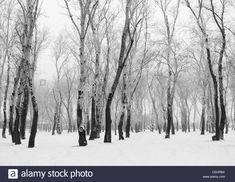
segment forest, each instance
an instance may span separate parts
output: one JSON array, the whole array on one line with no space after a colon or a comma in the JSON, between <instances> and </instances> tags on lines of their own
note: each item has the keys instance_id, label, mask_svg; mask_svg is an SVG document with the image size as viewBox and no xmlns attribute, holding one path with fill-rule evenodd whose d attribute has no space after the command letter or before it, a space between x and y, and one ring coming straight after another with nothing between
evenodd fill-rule
<instances>
[{"instance_id":1,"label":"forest","mask_svg":"<svg viewBox=\"0 0 235 182\"><path fill-rule=\"evenodd\" d=\"M102 138L102 143L111 143L117 138L121 143L133 136L141 135L145 132L154 133L156 138L160 136L163 140L171 140L177 135L185 132L185 137L194 132L198 138L205 136L211 141L225 141L228 133L235 133L235 55L235 2L231 0L141 0L58 0L52 2L60 4L56 6L66 22L62 30L52 31L57 28L53 24L45 26L42 21L48 17L44 7L45 0L0 0L0 117L1 141L8 139L7 144L19 145L27 140L28 148L40 147L37 143L37 137L41 132L55 136L71 135L79 146L87 146L97 139ZM48 69L51 74L41 77L39 69Z\"/></svg>"}]
</instances>

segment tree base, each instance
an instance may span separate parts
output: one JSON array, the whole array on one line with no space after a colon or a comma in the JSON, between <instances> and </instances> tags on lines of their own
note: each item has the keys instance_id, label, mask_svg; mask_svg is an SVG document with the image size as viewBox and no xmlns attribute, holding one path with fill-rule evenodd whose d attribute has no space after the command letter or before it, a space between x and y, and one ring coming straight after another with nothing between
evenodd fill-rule
<instances>
[{"instance_id":1,"label":"tree base","mask_svg":"<svg viewBox=\"0 0 235 182\"><path fill-rule=\"evenodd\" d=\"M220 139L220 137L216 135L215 135L213 136L212 137L212 141L219 141Z\"/></svg>"},{"instance_id":2,"label":"tree base","mask_svg":"<svg viewBox=\"0 0 235 182\"><path fill-rule=\"evenodd\" d=\"M16 145L17 145L21 144L20 135L20 133L18 132L15 133L14 141Z\"/></svg>"},{"instance_id":3,"label":"tree base","mask_svg":"<svg viewBox=\"0 0 235 182\"><path fill-rule=\"evenodd\" d=\"M104 140L104 143L112 143L112 142L108 140Z\"/></svg>"},{"instance_id":4,"label":"tree base","mask_svg":"<svg viewBox=\"0 0 235 182\"><path fill-rule=\"evenodd\" d=\"M28 148L34 148L35 147L34 143L29 143L28 146Z\"/></svg>"},{"instance_id":5,"label":"tree base","mask_svg":"<svg viewBox=\"0 0 235 182\"><path fill-rule=\"evenodd\" d=\"M80 127L78 133L79 131L79 140L78 143L79 141L79 146L86 146L87 145L86 134L85 128L82 126Z\"/></svg>"},{"instance_id":6,"label":"tree base","mask_svg":"<svg viewBox=\"0 0 235 182\"><path fill-rule=\"evenodd\" d=\"M104 141L104 143L111 143L111 137L109 137L105 136Z\"/></svg>"},{"instance_id":7,"label":"tree base","mask_svg":"<svg viewBox=\"0 0 235 182\"><path fill-rule=\"evenodd\" d=\"M95 138L96 134L94 131L91 131L91 133L89 139L90 140L94 140L96 137Z\"/></svg>"},{"instance_id":8,"label":"tree base","mask_svg":"<svg viewBox=\"0 0 235 182\"><path fill-rule=\"evenodd\" d=\"M169 139L170 137L170 135L168 134L166 134L165 139Z\"/></svg>"},{"instance_id":9,"label":"tree base","mask_svg":"<svg viewBox=\"0 0 235 182\"><path fill-rule=\"evenodd\" d=\"M118 140L124 140L124 137L122 136L118 138L120 139Z\"/></svg>"},{"instance_id":10,"label":"tree base","mask_svg":"<svg viewBox=\"0 0 235 182\"><path fill-rule=\"evenodd\" d=\"M21 143L21 141L17 141L16 140L15 145L20 145Z\"/></svg>"},{"instance_id":11,"label":"tree base","mask_svg":"<svg viewBox=\"0 0 235 182\"><path fill-rule=\"evenodd\" d=\"M111 133L105 133L104 142L105 143L111 143Z\"/></svg>"}]
</instances>

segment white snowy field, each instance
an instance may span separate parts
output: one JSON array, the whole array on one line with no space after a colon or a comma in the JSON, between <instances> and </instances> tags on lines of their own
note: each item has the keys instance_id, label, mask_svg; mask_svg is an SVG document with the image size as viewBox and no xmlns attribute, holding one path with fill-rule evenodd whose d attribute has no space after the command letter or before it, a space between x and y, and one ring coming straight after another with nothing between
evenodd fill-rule
<instances>
[{"instance_id":1,"label":"white snowy field","mask_svg":"<svg viewBox=\"0 0 235 182\"><path fill-rule=\"evenodd\" d=\"M211 134L207 134L202 137L199 132L183 133L180 132L168 139L164 139L164 134L159 135L157 132L147 132L135 133L131 133L131 138L119 141L117 136L112 136L112 143L103 143L103 133L101 138L93 141L88 141L88 146L84 147L79 147L77 141L78 141L78 137L77 133L68 134L64 132L62 135L58 135L52 136L51 133L38 132L36 138L36 147L32 149L27 148L27 140L22 141L22 144L17 146L11 143L10 135L5 139L0 138L0 165L50 165L54 166L59 165L74 165L78 166L83 165L106 165L110 166L115 165L165 165L169 166L182 165L191 165L195 166L200 165L210 165L214 166L221 165L235 165L235 131L230 131L229 134L225 135L225 140L215 142L211 141Z\"/></svg>"}]
</instances>

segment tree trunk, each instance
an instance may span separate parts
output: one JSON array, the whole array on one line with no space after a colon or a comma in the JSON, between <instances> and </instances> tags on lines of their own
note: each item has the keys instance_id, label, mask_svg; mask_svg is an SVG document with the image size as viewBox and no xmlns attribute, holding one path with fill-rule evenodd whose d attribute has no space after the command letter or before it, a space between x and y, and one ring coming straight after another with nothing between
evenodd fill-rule
<instances>
[{"instance_id":1,"label":"tree trunk","mask_svg":"<svg viewBox=\"0 0 235 182\"><path fill-rule=\"evenodd\" d=\"M173 135L175 135L175 129L173 115L173 96L174 98L173 93L171 93L171 104L170 113L171 117L170 115L171 123L171 130L172 128L171 133Z\"/></svg>"},{"instance_id":2,"label":"tree trunk","mask_svg":"<svg viewBox=\"0 0 235 182\"><path fill-rule=\"evenodd\" d=\"M72 132L72 124L71 113L72 111L71 110L70 103L67 104L69 104L67 108L66 106L66 108L68 119L68 133L71 132Z\"/></svg>"},{"instance_id":3,"label":"tree trunk","mask_svg":"<svg viewBox=\"0 0 235 182\"><path fill-rule=\"evenodd\" d=\"M57 134L60 134L58 135L62 134L62 96L61 92L59 92L60 98L59 99L58 108L57 115L56 128Z\"/></svg>"},{"instance_id":4,"label":"tree trunk","mask_svg":"<svg viewBox=\"0 0 235 182\"><path fill-rule=\"evenodd\" d=\"M33 148L35 145L35 139L37 130L38 116L38 108L37 103L33 90L33 85L32 80L33 79L29 78L29 90L31 97L32 104L33 108L33 118L32 125L31 129L30 136L29 140L28 145L29 148Z\"/></svg>"},{"instance_id":5,"label":"tree trunk","mask_svg":"<svg viewBox=\"0 0 235 182\"><path fill-rule=\"evenodd\" d=\"M130 133L131 119L131 104L129 103L127 107L127 117L126 130L125 129L126 133L126 138L129 138L130 137Z\"/></svg>"},{"instance_id":6,"label":"tree trunk","mask_svg":"<svg viewBox=\"0 0 235 182\"><path fill-rule=\"evenodd\" d=\"M25 136L26 122L28 109L29 95L28 87L26 85L23 92L23 98L22 107L20 121L21 125L20 126L20 131L21 139L25 139Z\"/></svg>"},{"instance_id":7,"label":"tree trunk","mask_svg":"<svg viewBox=\"0 0 235 182\"><path fill-rule=\"evenodd\" d=\"M58 107L56 102L55 112L54 115L53 124L52 131L52 135L56 134L55 133L56 127L57 119L58 115L57 117L58 113L57 115L58 110L57 107Z\"/></svg>"},{"instance_id":8,"label":"tree trunk","mask_svg":"<svg viewBox=\"0 0 235 182\"><path fill-rule=\"evenodd\" d=\"M171 119L172 108L171 101L170 103L171 98L170 83L170 78L167 79L169 79L168 81L167 96L167 119L166 130L166 134L165 138L170 138L170 133L172 118ZM169 75L171 75L171 73L169 70Z\"/></svg>"},{"instance_id":9,"label":"tree trunk","mask_svg":"<svg viewBox=\"0 0 235 182\"><path fill-rule=\"evenodd\" d=\"M104 142L107 143L111 143L111 125L112 121L111 120L111 111L110 109L113 97L113 95L111 92L108 97L108 98L105 111L105 118L106 116L105 120L106 122L105 129L105 133ZM116 88L115 89L116 91Z\"/></svg>"},{"instance_id":10,"label":"tree trunk","mask_svg":"<svg viewBox=\"0 0 235 182\"><path fill-rule=\"evenodd\" d=\"M125 114L123 113L125 113L124 109L126 108L123 108L122 111L119 122L118 127L119 140L124 140L122 126L123 128L123 122Z\"/></svg>"},{"instance_id":11,"label":"tree trunk","mask_svg":"<svg viewBox=\"0 0 235 182\"><path fill-rule=\"evenodd\" d=\"M126 11L125 24L122 35L121 47L120 52L118 64L118 67L113 84L112 84L110 93L108 95L105 112L105 124L106 122L105 129L105 133L104 142L107 143L111 143L111 106L113 98L114 95L123 69L125 65L127 59L133 44L133 39L130 40L130 44L129 45L128 50L126 50L126 41L127 39L130 21L129 13L130 5L131 1L128 0L126 6Z\"/></svg>"},{"instance_id":12,"label":"tree trunk","mask_svg":"<svg viewBox=\"0 0 235 182\"><path fill-rule=\"evenodd\" d=\"M121 91L122 97L122 111L119 122L118 126L119 140L124 140L123 131L123 121L125 117L126 107L127 103L126 90L127 92L126 87L126 66L124 66L123 76L123 80L122 93Z\"/></svg>"},{"instance_id":13,"label":"tree trunk","mask_svg":"<svg viewBox=\"0 0 235 182\"><path fill-rule=\"evenodd\" d=\"M91 131L89 140L94 140L96 137L97 128L96 127L96 116L95 111L96 113L95 99L93 95L91 105Z\"/></svg>"},{"instance_id":14,"label":"tree trunk","mask_svg":"<svg viewBox=\"0 0 235 182\"><path fill-rule=\"evenodd\" d=\"M101 99L100 101L101 95L99 95L96 103L96 134L95 138L100 138L101 128L102 111L101 108L102 110L101 103Z\"/></svg>"},{"instance_id":15,"label":"tree trunk","mask_svg":"<svg viewBox=\"0 0 235 182\"><path fill-rule=\"evenodd\" d=\"M8 48L9 50L8 46L8 42L9 28L9 21L8 19L8 24L7 37L7 41L6 39L7 46L2 60L2 64L0 64L1 71L0 72L0 108L1 110L2 98L2 81L5 65L5 63L8 57ZM0 120L2 119L1 116L1 112L0 115Z\"/></svg>"},{"instance_id":16,"label":"tree trunk","mask_svg":"<svg viewBox=\"0 0 235 182\"><path fill-rule=\"evenodd\" d=\"M21 61L17 69L17 71L16 75L14 79L13 91L12 92L10 101L9 114L9 130L10 134L12 137L12 141L14 144L14 140L13 125L14 112L15 108L15 102L17 87L19 83L20 78L21 80L22 71L23 63L23 59L21 59Z\"/></svg>"},{"instance_id":17,"label":"tree trunk","mask_svg":"<svg viewBox=\"0 0 235 182\"><path fill-rule=\"evenodd\" d=\"M9 86L10 74L10 66L9 61L8 59L8 64L7 75L6 84L4 96L3 112L4 118L3 127L2 134L2 138L6 138L6 132L7 122L6 107L7 103L8 91Z\"/></svg>"},{"instance_id":18,"label":"tree trunk","mask_svg":"<svg viewBox=\"0 0 235 182\"><path fill-rule=\"evenodd\" d=\"M20 84L18 90L18 98L17 98L15 110L16 114L15 118L13 134L14 136L14 142L16 145L21 144L20 136L19 125L20 127L20 122L21 108L21 104L22 98L23 88L26 83L25 84L26 79L25 81L25 75L24 75L20 82Z\"/></svg>"},{"instance_id":19,"label":"tree trunk","mask_svg":"<svg viewBox=\"0 0 235 182\"><path fill-rule=\"evenodd\" d=\"M225 35L223 35L223 43L220 53L218 69L219 77L219 91L220 107L221 111L220 124L220 139L224 140L224 128L226 121L227 117L226 119L226 110L224 102L224 96L223 79L223 70L222 66L223 66L222 62L223 60L223 56L225 49L226 44L225 43L226 39L225 41Z\"/></svg>"},{"instance_id":20,"label":"tree trunk","mask_svg":"<svg viewBox=\"0 0 235 182\"><path fill-rule=\"evenodd\" d=\"M202 102L202 107L201 122L201 135L204 135L205 133L205 115L206 101L206 87L203 87L203 91Z\"/></svg>"},{"instance_id":21,"label":"tree trunk","mask_svg":"<svg viewBox=\"0 0 235 182\"><path fill-rule=\"evenodd\" d=\"M213 142L214 140L218 140L220 139L220 135L219 120L219 115L218 98L218 88L216 76L213 71L212 63L211 60L210 51L208 43L208 39L206 36L205 40L206 46L207 57L209 68L213 83L214 91L214 100L215 116L215 127L216 131L215 136L212 137Z\"/></svg>"},{"instance_id":22,"label":"tree trunk","mask_svg":"<svg viewBox=\"0 0 235 182\"><path fill-rule=\"evenodd\" d=\"M196 115L197 107L197 103L195 101L194 108L194 112L193 125L193 132L197 131L196 130Z\"/></svg>"}]
</instances>

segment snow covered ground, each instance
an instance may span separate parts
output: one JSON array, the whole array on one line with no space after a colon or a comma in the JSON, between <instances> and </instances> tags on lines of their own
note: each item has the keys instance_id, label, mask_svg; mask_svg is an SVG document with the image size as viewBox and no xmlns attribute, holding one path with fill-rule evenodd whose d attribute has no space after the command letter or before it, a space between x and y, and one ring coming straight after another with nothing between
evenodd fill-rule
<instances>
[{"instance_id":1,"label":"snow covered ground","mask_svg":"<svg viewBox=\"0 0 235 182\"><path fill-rule=\"evenodd\" d=\"M64 132L62 135L57 135L53 136L49 133L41 132L37 132L36 143L36 147L32 149L27 148L27 144L28 140L24 140L21 145L16 146L12 144L9 136L5 139L0 138L0 165L77 165L106 165L110 166L115 165L214 165L235 165L235 131L231 131L226 135L224 141L214 142L211 141L211 134L207 134L202 137L199 132L183 133L180 132L168 139L164 139L164 134L160 135L156 132L151 132L147 131L136 134L137 133L131 133L131 138L119 141L117 136L113 136L111 144L103 143L103 133L101 138L93 141L88 141L88 146L84 147L79 147L77 142L78 138L77 133L68 134Z\"/></svg>"}]
</instances>

